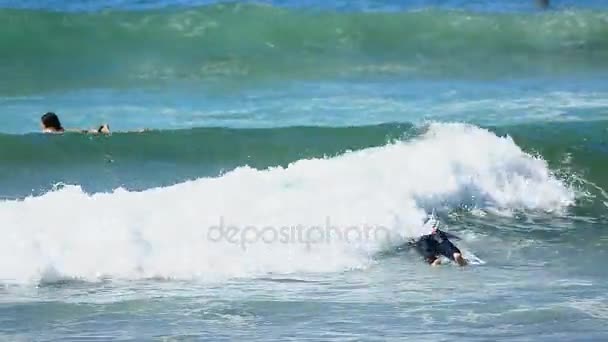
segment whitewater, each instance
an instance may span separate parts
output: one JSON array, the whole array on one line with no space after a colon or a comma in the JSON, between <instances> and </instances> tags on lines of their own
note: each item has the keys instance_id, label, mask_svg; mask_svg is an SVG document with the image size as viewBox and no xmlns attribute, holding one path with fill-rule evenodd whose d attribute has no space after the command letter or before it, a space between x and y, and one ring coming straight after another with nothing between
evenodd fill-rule
<instances>
[{"instance_id":1,"label":"whitewater","mask_svg":"<svg viewBox=\"0 0 608 342\"><path fill-rule=\"evenodd\" d=\"M373 260L373 255L424 233L423 221L432 210L450 211L462 208L506 213L520 211L543 211L559 215L575 202L575 190L554 176L543 159L523 152L509 137L500 137L475 125L431 124L427 132L415 139L347 153L336 157L295 161L288 166L259 170L243 166L218 177L197 179L172 186L133 192L118 189L108 193L86 194L76 185L69 185L41 196L0 203L0 219L3 223L0 262L0 277L4 282L33 283L66 279L95 280L106 278L132 279L163 278L215 280L223 278L260 276L271 273L288 274L299 272L334 272L367 267ZM245 227L304 227L304 240L280 242L272 232L262 238L244 234L237 236L237 241L211 236L209 230L221 224L238 227L241 234ZM353 227L384 227L390 233L364 238L353 235L351 241L323 239L311 227L325 226L328 218L338 232Z\"/></svg>"}]
</instances>

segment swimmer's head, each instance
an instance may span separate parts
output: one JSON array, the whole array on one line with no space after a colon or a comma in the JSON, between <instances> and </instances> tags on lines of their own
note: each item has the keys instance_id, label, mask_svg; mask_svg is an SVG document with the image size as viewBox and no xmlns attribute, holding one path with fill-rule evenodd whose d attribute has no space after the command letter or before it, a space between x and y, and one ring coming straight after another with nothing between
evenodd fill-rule
<instances>
[{"instance_id":1,"label":"swimmer's head","mask_svg":"<svg viewBox=\"0 0 608 342\"><path fill-rule=\"evenodd\" d=\"M57 115L56 114L52 112L48 112L41 117L41 125L44 132L61 132L64 130Z\"/></svg>"}]
</instances>

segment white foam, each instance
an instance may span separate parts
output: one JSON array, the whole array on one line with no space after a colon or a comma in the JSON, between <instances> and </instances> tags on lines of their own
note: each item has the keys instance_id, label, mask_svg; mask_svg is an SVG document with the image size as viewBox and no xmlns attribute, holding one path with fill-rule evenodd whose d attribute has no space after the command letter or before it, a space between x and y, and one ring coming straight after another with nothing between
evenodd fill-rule
<instances>
[{"instance_id":1,"label":"white foam","mask_svg":"<svg viewBox=\"0 0 608 342\"><path fill-rule=\"evenodd\" d=\"M73 277L88 280L109 277L128 279L154 277L217 279L254 276L269 273L312 272L335 272L369 265L373 253L388 247L382 239L365 239L354 233L348 242L337 238L337 234L346 234L348 227L380 226L401 237L420 234L427 211L437 207L453 208L464 205L478 209L560 211L574 202L574 192L553 176L544 161L523 153L510 138L501 138L481 128L459 124L432 124L426 134L414 140L349 153L330 159L301 160L286 167L260 171L244 166L217 178L204 178L168 187L132 193L118 188L114 193L87 195L77 186L68 186L41 196L20 201L0 201L0 279L6 282L36 282L50 278ZM299 240L243 243L209 241L210 226L218 225L221 219L227 225L266 227L303 226L324 226L327 219L335 229L331 240L308 245ZM272 234L266 234L267 241L271 240Z\"/></svg>"}]
</instances>

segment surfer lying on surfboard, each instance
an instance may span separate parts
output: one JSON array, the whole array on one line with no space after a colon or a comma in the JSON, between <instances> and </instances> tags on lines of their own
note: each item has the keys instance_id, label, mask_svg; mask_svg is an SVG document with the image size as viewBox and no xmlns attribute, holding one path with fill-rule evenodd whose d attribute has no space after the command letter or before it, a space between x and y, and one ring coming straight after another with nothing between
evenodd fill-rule
<instances>
[{"instance_id":1,"label":"surfer lying on surfboard","mask_svg":"<svg viewBox=\"0 0 608 342\"><path fill-rule=\"evenodd\" d=\"M432 230L430 234L423 235L414 241L412 243L417 251L421 254L425 261L434 266L440 265L441 261L440 256L444 256L461 266L465 266L469 263L463 257L460 250L451 242L449 238L458 239L458 237L456 236L442 231L437 228L437 224L435 221L432 225Z\"/></svg>"},{"instance_id":2,"label":"surfer lying on surfboard","mask_svg":"<svg viewBox=\"0 0 608 342\"><path fill-rule=\"evenodd\" d=\"M440 256L442 255L462 266L466 266L468 263L462 256L461 252L449 239L446 233L436 228L434 228L432 233L419 237L414 243L416 249L430 265L436 266L440 264L441 262Z\"/></svg>"}]
</instances>

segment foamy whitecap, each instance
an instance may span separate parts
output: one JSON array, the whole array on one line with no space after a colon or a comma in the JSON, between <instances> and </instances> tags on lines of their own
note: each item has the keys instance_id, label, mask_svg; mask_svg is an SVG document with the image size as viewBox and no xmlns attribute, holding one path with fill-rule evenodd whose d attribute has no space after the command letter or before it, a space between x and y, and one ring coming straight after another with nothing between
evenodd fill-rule
<instances>
[{"instance_id":1,"label":"foamy whitecap","mask_svg":"<svg viewBox=\"0 0 608 342\"><path fill-rule=\"evenodd\" d=\"M427 132L414 140L354 152L328 159L300 160L288 166L263 170L241 167L218 178L204 178L168 187L135 192L118 189L112 193L87 195L77 186L67 186L39 197L0 202L1 239L0 244L0 279L7 282L38 282L46 276L93 280L100 277L133 278L161 277L210 280L254 276L267 273L314 272L333 272L369 266L372 254L386 248L397 239L421 234L427 213L435 207L452 208L465 206L476 209L561 211L575 200L574 192L552 175L545 161L526 154L509 138L498 137L486 130L464 124L431 124Z\"/></svg>"}]
</instances>

